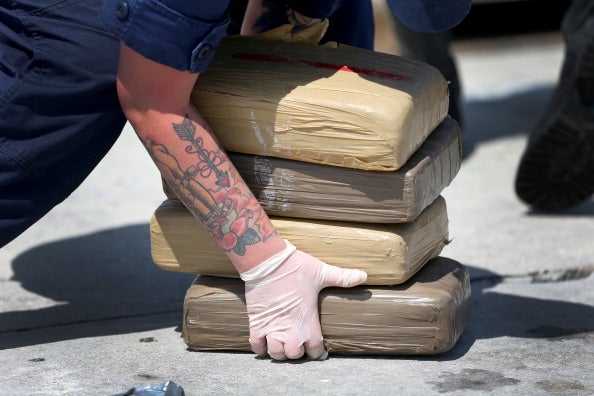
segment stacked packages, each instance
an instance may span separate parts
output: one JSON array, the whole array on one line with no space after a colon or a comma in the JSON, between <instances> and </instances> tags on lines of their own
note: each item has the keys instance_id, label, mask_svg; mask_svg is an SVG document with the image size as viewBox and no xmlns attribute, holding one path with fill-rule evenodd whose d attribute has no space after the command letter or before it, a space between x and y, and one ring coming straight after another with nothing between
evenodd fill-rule
<instances>
[{"instance_id":1,"label":"stacked packages","mask_svg":"<svg viewBox=\"0 0 594 396\"><path fill-rule=\"evenodd\" d=\"M367 284L348 289L326 288L320 294L321 325L327 349L332 354L434 354L447 351L456 343L468 319L470 291L468 272L459 262L438 256L448 241L448 220L445 200L440 195L458 173L461 161L460 131L456 122L447 116L448 100L447 82L434 67L391 55L339 46L290 45L230 36L224 40L207 72L202 74L191 99L211 127L253 193L269 215L278 233L298 248L332 265L365 270L368 274ZM197 219L166 189L168 199L156 210L151 221L152 252L154 263L162 269L199 274L185 297L183 335L190 350L250 350L248 322L242 283L232 264Z\"/></svg>"}]
</instances>

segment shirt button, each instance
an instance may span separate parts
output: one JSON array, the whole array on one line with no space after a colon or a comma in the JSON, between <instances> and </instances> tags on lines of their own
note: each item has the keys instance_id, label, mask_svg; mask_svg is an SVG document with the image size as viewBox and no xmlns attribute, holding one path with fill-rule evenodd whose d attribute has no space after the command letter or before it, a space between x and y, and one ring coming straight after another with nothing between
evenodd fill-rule
<instances>
[{"instance_id":1,"label":"shirt button","mask_svg":"<svg viewBox=\"0 0 594 396\"><path fill-rule=\"evenodd\" d=\"M117 6L116 13L116 17L121 20L123 20L127 18L129 11L129 7L127 2L125 1L121 1Z\"/></svg>"},{"instance_id":2,"label":"shirt button","mask_svg":"<svg viewBox=\"0 0 594 396\"><path fill-rule=\"evenodd\" d=\"M203 59L207 57L210 54L211 50L211 46L209 45L204 45L199 51L197 55L198 59Z\"/></svg>"}]
</instances>

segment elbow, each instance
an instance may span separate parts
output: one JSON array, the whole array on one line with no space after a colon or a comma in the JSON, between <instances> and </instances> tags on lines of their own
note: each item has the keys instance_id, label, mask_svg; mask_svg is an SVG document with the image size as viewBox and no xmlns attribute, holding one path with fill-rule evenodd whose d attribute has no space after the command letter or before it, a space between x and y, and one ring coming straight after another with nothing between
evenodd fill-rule
<instances>
[{"instance_id":1,"label":"elbow","mask_svg":"<svg viewBox=\"0 0 594 396\"><path fill-rule=\"evenodd\" d=\"M134 85L126 84L125 81L118 78L117 83L117 91L120 105L125 116L133 128L138 133L161 121L166 117L173 115L182 115L187 113L190 106L190 96L191 88L173 90L169 87L142 87L138 90L138 85Z\"/></svg>"},{"instance_id":2,"label":"elbow","mask_svg":"<svg viewBox=\"0 0 594 396\"><path fill-rule=\"evenodd\" d=\"M160 115L177 113L185 111L189 105L191 92L197 77L196 74L176 70L148 59L122 44L120 55L120 62L117 79L117 91L121 107L126 117L135 129L143 126Z\"/></svg>"},{"instance_id":3,"label":"elbow","mask_svg":"<svg viewBox=\"0 0 594 396\"><path fill-rule=\"evenodd\" d=\"M151 105L143 100L141 95L134 95L119 78L117 81L117 92L120 105L123 112L126 118L135 130L139 130L140 126L144 124L149 116Z\"/></svg>"}]
</instances>

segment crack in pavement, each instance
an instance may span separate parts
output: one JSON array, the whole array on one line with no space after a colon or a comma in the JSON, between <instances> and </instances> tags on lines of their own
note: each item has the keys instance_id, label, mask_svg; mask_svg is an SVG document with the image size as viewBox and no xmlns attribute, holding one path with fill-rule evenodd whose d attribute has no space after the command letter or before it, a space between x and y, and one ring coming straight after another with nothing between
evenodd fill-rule
<instances>
[{"instance_id":1,"label":"crack in pavement","mask_svg":"<svg viewBox=\"0 0 594 396\"><path fill-rule=\"evenodd\" d=\"M503 275L493 274L471 278L471 283L485 282L490 283L498 283L508 279L531 278L531 283L556 283L584 279L590 276L594 271L594 264L589 264L585 265L563 269L534 271L524 274L511 274Z\"/></svg>"}]
</instances>

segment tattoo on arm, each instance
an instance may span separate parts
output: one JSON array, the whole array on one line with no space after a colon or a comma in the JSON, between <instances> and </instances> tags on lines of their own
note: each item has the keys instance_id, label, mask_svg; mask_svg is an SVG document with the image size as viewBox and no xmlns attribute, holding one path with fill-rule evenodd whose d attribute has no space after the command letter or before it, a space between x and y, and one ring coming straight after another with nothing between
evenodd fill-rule
<instances>
[{"instance_id":1,"label":"tattoo on arm","mask_svg":"<svg viewBox=\"0 0 594 396\"><path fill-rule=\"evenodd\" d=\"M222 162L222 159L220 155L208 151L203 148L203 142L201 138L196 136L196 128L194 124L187 114L182 123L176 124L172 124L174 129L181 140L189 141L190 145L186 147L186 152L190 154L198 154L200 168L196 168L194 172L200 172L203 177L209 177L212 172L216 175L216 185L223 187L230 187L228 172L221 171L218 167Z\"/></svg>"},{"instance_id":2,"label":"tattoo on arm","mask_svg":"<svg viewBox=\"0 0 594 396\"><path fill-rule=\"evenodd\" d=\"M165 144L158 144L147 138L144 143L149 153L176 194L194 215L203 223L219 244L227 252L233 252L238 255L245 255L247 247L264 240L275 233L266 216L262 216L262 209L253 194L245 194L241 191L249 191L243 180L234 178L228 170L233 167L218 150L206 150L202 137L196 136L196 126L187 114L181 123L173 123L172 126L178 138L188 144L185 148L185 153L196 155L196 162L183 170L177 159L171 155Z\"/></svg>"}]
</instances>

